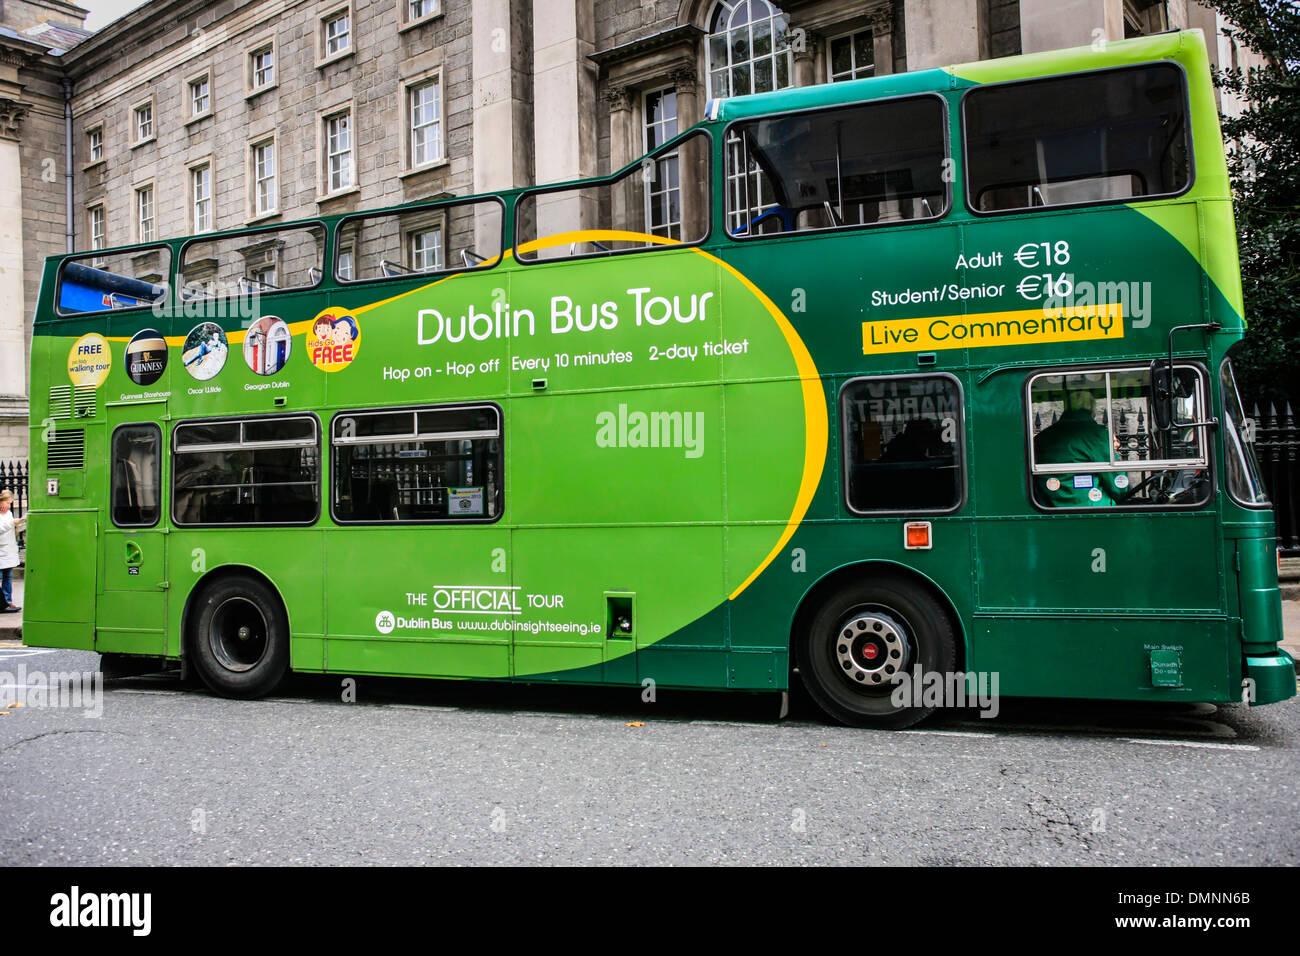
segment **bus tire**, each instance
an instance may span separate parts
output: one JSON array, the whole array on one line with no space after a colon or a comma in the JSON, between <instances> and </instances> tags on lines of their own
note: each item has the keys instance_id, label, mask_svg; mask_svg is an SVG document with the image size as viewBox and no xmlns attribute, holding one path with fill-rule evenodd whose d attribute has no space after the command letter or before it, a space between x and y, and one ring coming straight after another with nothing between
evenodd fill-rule
<instances>
[{"instance_id":1,"label":"bus tire","mask_svg":"<svg viewBox=\"0 0 1300 956\"><path fill-rule=\"evenodd\" d=\"M239 575L222 578L210 584L199 594L194 612L190 644L195 670L209 689L222 696L239 699L253 699L268 694L283 680L289 669L289 632L287 619L278 596L264 581L250 576Z\"/></svg>"},{"instance_id":2,"label":"bus tire","mask_svg":"<svg viewBox=\"0 0 1300 956\"><path fill-rule=\"evenodd\" d=\"M955 639L951 621L938 602L919 586L898 576L884 576L855 583L838 591L818 609L801 635L796 648L801 678L814 702L832 719L850 726L902 729L924 720L934 708L911 705L911 692L900 706L890 698L900 686L894 676L903 671L910 677L918 663L924 672L952 673L956 665Z\"/></svg>"}]
</instances>

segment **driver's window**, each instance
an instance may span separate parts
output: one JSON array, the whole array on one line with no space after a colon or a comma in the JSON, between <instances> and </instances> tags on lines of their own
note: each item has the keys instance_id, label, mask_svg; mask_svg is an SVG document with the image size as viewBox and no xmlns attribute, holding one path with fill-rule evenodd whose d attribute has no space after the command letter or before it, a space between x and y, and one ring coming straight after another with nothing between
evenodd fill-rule
<instances>
[{"instance_id":1,"label":"driver's window","mask_svg":"<svg viewBox=\"0 0 1300 956\"><path fill-rule=\"evenodd\" d=\"M1192 366L1176 366L1174 378L1174 426L1161 430L1153 424L1150 372L1147 367L1036 374L1028 383L1028 403L1032 495L1039 506L1049 508L1161 507L1198 505L1208 500L1210 485L1204 418L1206 388L1203 375Z\"/></svg>"}]
</instances>

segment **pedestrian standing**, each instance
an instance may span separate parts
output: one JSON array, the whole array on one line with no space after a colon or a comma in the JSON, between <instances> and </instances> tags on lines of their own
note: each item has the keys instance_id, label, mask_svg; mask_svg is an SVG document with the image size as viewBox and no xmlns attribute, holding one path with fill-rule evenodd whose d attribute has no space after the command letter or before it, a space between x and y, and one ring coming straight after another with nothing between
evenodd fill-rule
<instances>
[{"instance_id":1,"label":"pedestrian standing","mask_svg":"<svg viewBox=\"0 0 1300 956\"><path fill-rule=\"evenodd\" d=\"M0 491L0 613L17 613L21 608L12 602L12 572L19 562L19 555L17 541L17 531L22 530L26 519L15 519L12 513L14 495L8 489Z\"/></svg>"}]
</instances>

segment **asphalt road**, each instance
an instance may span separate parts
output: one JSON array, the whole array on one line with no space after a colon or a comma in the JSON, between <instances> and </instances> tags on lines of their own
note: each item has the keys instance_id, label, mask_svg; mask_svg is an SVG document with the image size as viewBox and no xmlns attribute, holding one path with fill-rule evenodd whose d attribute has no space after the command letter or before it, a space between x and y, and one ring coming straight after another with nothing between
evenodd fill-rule
<instances>
[{"instance_id":1,"label":"asphalt road","mask_svg":"<svg viewBox=\"0 0 1300 956\"><path fill-rule=\"evenodd\" d=\"M656 703L642 703L639 691L358 679L355 702L344 703L338 678L295 678L277 699L239 703L216 698L170 675L109 680L99 718L70 708L11 707L0 719L0 860L9 865L189 864L664 863L1293 865L1300 862L1296 812L1300 759L1300 702L1262 708L1007 701L995 720L959 713L906 732L874 732L827 726L796 698L790 717L777 721L777 697L663 692ZM97 654L0 646L0 672L95 670Z\"/></svg>"}]
</instances>

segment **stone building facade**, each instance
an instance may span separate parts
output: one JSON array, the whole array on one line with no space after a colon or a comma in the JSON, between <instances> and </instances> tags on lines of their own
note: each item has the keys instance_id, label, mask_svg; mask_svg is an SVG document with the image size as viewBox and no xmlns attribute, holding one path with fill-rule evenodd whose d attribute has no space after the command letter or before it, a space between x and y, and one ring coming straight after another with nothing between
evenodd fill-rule
<instances>
[{"instance_id":1,"label":"stone building facade","mask_svg":"<svg viewBox=\"0 0 1300 956\"><path fill-rule=\"evenodd\" d=\"M26 357L43 256L69 249L91 249L499 189L577 179L615 171L701 118L710 97L927 68L1190 26L1217 35L1215 15L1190 0L258 0L152 0L91 36L81 29L86 12L61 0L3 0L0 11L0 459L26 455ZM1211 53L1224 61L1237 55L1221 37Z\"/></svg>"}]
</instances>

